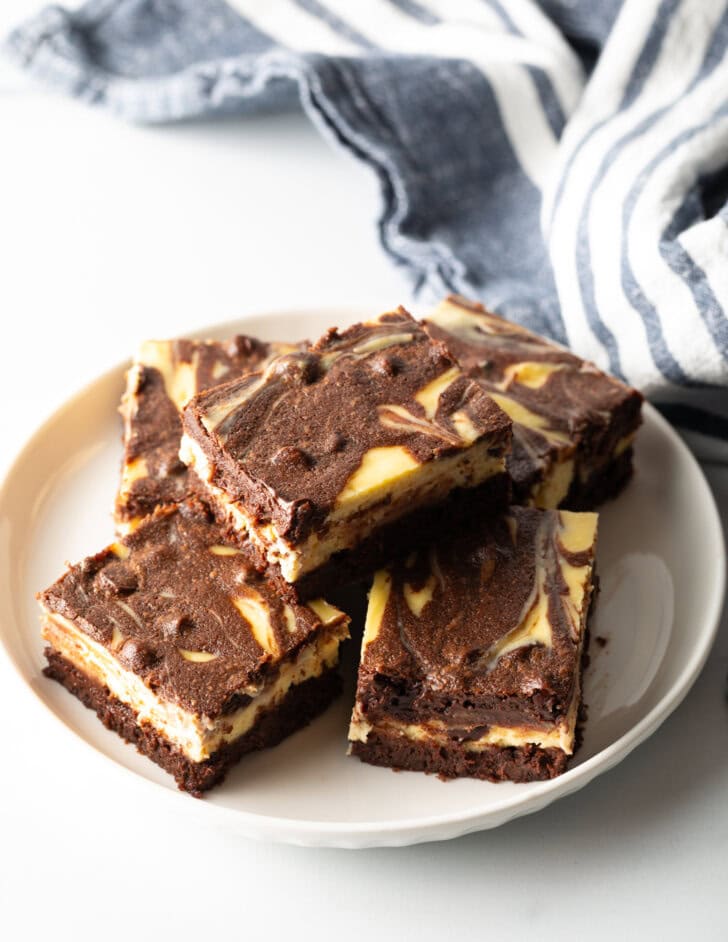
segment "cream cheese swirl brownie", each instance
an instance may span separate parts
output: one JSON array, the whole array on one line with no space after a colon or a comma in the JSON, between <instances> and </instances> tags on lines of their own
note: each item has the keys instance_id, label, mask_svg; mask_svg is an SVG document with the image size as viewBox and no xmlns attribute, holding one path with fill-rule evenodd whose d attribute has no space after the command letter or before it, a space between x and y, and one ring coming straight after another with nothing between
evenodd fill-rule
<instances>
[{"instance_id":1,"label":"cream cheese swirl brownie","mask_svg":"<svg viewBox=\"0 0 728 942\"><path fill-rule=\"evenodd\" d=\"M238 549L225 543L205 508L192 500L175 507L160 508L126 538L75 566L40 596L47 661L46 674L62 683L109 727L174 776L180 788L196 794L213 787L245 752L273 745L321 712L340 689L336 667L340 642L348 636L348 617L320 598L302 606L285 600L246 566Z\"/></svg>"},{"instance_id":2,"label":"cream cheese swirl brownie","mask_svg":"<svg viewBox=\"0 0 728 942\"><path fill-rule=\"evenodd\" d=\"M510 440L510 420L479 384L463 374L441 342L432 339L402 308L341 332L332 329L306 352L277 358L265 370L198 395L185 407L181 457L202 480L219 516L255 550L262 565L297 587L332 560L337 581L358 568L342 554L353 551L364 571L378 555L392 554L401 543L414 539L425 517L416 526L414 512L442 504L454 490L487 492L500 507L507 503L505 456Z\"/></svg>"},{"instance_id":3,"label":"cream cheese swirl brownie","mask_svg":"<svg viewBox=\"0 0 728 942\"><path fill-rule=\"evenodd\" d=\"M118 533L127 533L159 505L183 500L190 493L187 468L179 458L181 427L180 413L185 404L197 393L261 367L272 357L297 349L290 345L265 343L250 337L239 335L223 342L188 340L146 341L140 348L127 375L127 383L120 410L124 423L123 439L124 449L120 486L115 503L115 520Z\"/></svg>"},{"instance_id":4,"label":"cream cheese swirl brownie","mask_svg":"<svg viewBox=\"0 0 728 942\"><path fill-rule=\"evenodd\" d=\"M513 443L507 466L513 478L513 501L548 508L591 509L620 491L632 473L632 446L641 418L642 395L561 347L488 312L482 306L451 295L424 321L429 334L445 342L465 371L478 380L513 421Z\"/></svg>"},{"instance_id":5,"label":"cream cheese swirl brownie","mask_svg":"<svg viewBox=\"0 0 728 942\"><path fill-rule=\"evenodd\" d=\"M356 697L350 730L351 753L372 764L438 773L442 777L470 776L483 779L523 781L550 778L564 771L574 748L581 697L581 669L594 583L594 560L597 526L597 514L514 507L505 515L474 525L469 531L438 541L375 575L369 598Z\"/></svg>"}]
</instances>

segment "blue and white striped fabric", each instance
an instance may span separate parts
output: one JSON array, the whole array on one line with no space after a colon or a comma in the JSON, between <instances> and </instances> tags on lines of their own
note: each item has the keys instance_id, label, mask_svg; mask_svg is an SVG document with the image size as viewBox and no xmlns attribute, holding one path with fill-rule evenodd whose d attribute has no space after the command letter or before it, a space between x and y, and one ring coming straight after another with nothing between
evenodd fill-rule
<instances>
[{"instance_id":1,"label":"blue and white striped fabric","mask_svg":"<svg viewBox=\"0 0 728 942\"><path fill-rule=\"evenodd\" d=\"M432 298L452 290L478 297L504 315L555 338L652 395L676 421L728 440L728 51L728 0L325 0L93 0L73 14L54 6L12 33L5 47L20 64L54 85L134 121L162 122L200 114L293 108L300 103L322 133L374 168L382 182L383 206L380 224L382 244Z\"/></svg>"}]
</instances>

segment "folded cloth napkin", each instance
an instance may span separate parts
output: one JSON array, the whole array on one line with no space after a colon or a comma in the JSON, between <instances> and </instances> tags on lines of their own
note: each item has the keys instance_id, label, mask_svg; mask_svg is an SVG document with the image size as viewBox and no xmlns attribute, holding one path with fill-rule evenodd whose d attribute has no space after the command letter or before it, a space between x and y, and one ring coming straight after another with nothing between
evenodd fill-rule
<instances>
[{"instance_id":1,"label":"folded cloth napkin","mask_svg":"<svg viewBox=\"0 0 728 942\"><path fill-rule=\"evenodd\" d=\"M384 197L379 230L384 248L429 297L453 291L476 297L507 317L554 338L650 394L674 421L711 436L714 456L728 454L728 0L331 0L91 0L74 13L52 6L14 32L4 46L13 58L33 73L72 94L139 122L162 122L198 115L303 107L320 131L377 171Z\"/></svg>"}]
</instances>

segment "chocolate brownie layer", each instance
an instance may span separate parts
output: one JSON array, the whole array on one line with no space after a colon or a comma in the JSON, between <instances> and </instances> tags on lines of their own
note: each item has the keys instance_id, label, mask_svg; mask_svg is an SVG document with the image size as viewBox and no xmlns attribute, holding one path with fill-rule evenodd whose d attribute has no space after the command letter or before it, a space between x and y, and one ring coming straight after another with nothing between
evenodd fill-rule
<instances>
[{"instance_id":1,"label":"chocolate brownie layer","mask_svg":"<svg viewBox=\"0 0 728 942\"><path fill-rule=\"evenodd\" d=\"M402 309L340 333L333 329L305 353L278 358L264 371L196 396L185 409L182 452L232 526L254 542L272 565L277 565L286 581L293 583L326 563L335 553L352 549L379 529L416 508L442 502L454 488L473 488L504 471L504 456L510 440L510 421L478 384L464 376L440 342L435 341Z\"/></svg>"},{"instance_id":2,"label":"chocolate brownie layer","mask_svg":"<svg viewBox=\"0 0 728 942\"><path fill-rule=\"evenodd\" d=\"M61 684L87 707L95 712L105 727L115 732L175 778L179 788L198 796L221 782L231 767L246 753L274 746L294 732L306 726L324 710L340 692L341 679L333 669L291 688L277 708L264 711L252 730L234 742L224 746L203 762L193 762L176 746L167 740L148 724L139 722L137 714L128 706L113 696L107 687L93 680L49 647L46 651L48 664L43 673Z\"/></svg>"},{"instance_id":3,"label":"chocolate brownie layer","mask_svg":"<svg viewBox=\"0 0 728 942\"><path fill-rule=\"evenodd\" d=\"M354 753L363 756L409 755L429 769L441 749L444 775L459 774L453 769L480 769L485 778L496 775L493 749L507 750L501 766L524 763L532 770L542 766L553 774L565 766L551 755L554 748L567 756L573 751L581 693L580 679L588 613L595 583L593 573L597 515L514 507L506 515L473 524L470 528L443 539L376 574L370 595L350 737ZM391 743L397 738L414 743L395 748Z\"/></svg>"},{"instance_id":4,"label":"chocolate brownie layer","mask_svg":"<svg viewBox=\"0 0 728 942\"><path fill-rule=\"evenodd\" d=\"M514 483L514 502L546 507L590 509L606 498L614 496L627 482L632 470L632 443L641 418L642 395L570 352L459 297L451 295L424 323L430 335L444 341L467 373L478 380L513 420L513 443L507 466Z\"/></svg>"},{"instance_id":5,"label":"chocolate brownie layer","mask_svg":"<svg viewBox=\"0 0 728 942\"><path fill-rule=\"evenodd\" d=\"M351 754L370 764L389 767L398 770L419 771L436 774L443 779L466 777L495 781L527 782L552 778L566 771L569 756L559 748L542 748L533 744L517 747L489 746L477 752L466 752L456 743L444 746L410 739L398 734L389 734L376 730L369 735L366 742L355 741L351 746Z\"/></svg>"},{"instance_id":6,"label":"chocolate brownie layer","mask_svg":"<svg viewBox=\"0 0 728 942\"><path fill-rule=\"evenodd\" d=\"M239 335L223 342L187 340L149 341L142 345L127 375L127 384L120 408L124 423L124 452L120 485L115 504L115 519L119 532L126 533L158 506L183 500L189 493L188 470L179 458L181 431L180 411L192 396L220 383L232 380L264 365L271 357L297 349L289 345L264 343L251 337Z\"/></svg>"}]
</instances>

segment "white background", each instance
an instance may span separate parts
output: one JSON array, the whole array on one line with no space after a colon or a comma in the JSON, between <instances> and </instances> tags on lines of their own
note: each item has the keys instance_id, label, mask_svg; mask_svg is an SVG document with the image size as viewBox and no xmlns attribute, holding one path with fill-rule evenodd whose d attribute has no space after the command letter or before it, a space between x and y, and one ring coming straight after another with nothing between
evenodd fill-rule
<instances>
[{"instance_id":1,"label":"white background","mask_svg":"<svg viewBox=\"0 0 728 942\"><path fill-rule=\"evenodd\" d=\"M725 939L728 935L728 716L724 692L728 664L728 626L724 622L714 655L688 699L667 723L617 769L547 810L493 831L438 845L358 852L315 850L248 842L209 828L158 800L151 806L130 803L104 762L62 736L0 655L0 716L4 717L0 781L0 939L72 939L237 938L404 939ZM378 187L370 173L323 142L301 117L256 118L151 129L135 128L36 88L6 66L0 73L0 352L0 473L38 423L84 383L130 354L142 338L176 334L258 310L371 303L373 312L411 299L406 282L384 257L376 240ZM5 0L0 5L0 34L39 4ZM728 513L728 472L706 468L725 517Z\"/></svg>"}]
</instances>

